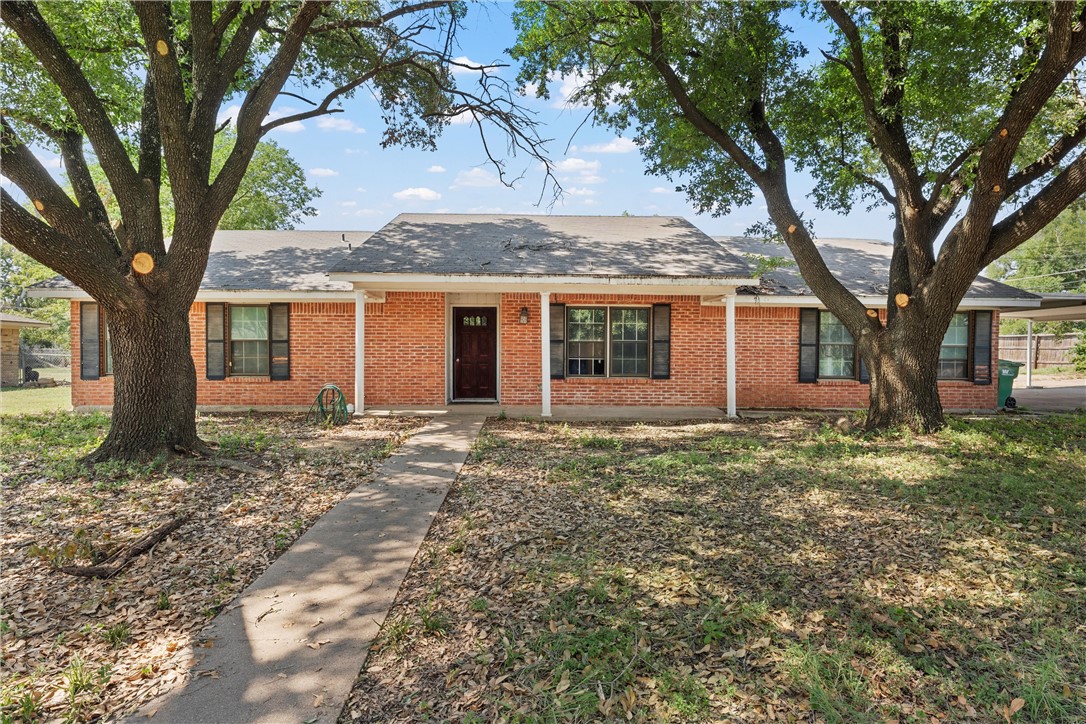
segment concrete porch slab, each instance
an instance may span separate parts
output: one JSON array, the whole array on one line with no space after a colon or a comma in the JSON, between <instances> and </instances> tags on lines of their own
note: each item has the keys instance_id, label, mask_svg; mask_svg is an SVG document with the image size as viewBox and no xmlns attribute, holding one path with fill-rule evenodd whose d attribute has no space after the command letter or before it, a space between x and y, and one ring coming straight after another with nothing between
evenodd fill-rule
<instances>
[{"instance_id":1,"label":"concrete porch slab","mask_svg":"<svg viewBox=\"0 0 1086 724\"><path fill-rule=\"evenodd\" d=\"M554 406L549 420L608 421L648 421L671 420L715 419L727 418L723 408L712 407L654 406ZM467 403L422 408L398 407L381 407L367 408L363 414L375 416L427 416L438 417L448 415L485 418L498 416L504 413L508 418L520 419L525 417L540 418L541 408L537 406L518 406L489 403Z\"/></svg>"}]
</instances>

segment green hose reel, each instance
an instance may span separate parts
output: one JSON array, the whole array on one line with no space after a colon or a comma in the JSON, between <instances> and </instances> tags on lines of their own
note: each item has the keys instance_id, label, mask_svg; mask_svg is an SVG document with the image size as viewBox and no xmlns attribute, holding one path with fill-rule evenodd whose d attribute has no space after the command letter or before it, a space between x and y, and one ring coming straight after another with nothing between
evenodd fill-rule
<instances>
[{"instance_id":1,"label":"green hose reel","mask_svg":"<svg viewBox=\"0 0 1086 724\"><path fill-rule=\"evenodd\" d=\"M345 425L349 420L349 415L345 398L341 390L334 384L326 384L318 393L307 414L306 422L318 425L323 427Z\"/></svg>"}]
</instances>

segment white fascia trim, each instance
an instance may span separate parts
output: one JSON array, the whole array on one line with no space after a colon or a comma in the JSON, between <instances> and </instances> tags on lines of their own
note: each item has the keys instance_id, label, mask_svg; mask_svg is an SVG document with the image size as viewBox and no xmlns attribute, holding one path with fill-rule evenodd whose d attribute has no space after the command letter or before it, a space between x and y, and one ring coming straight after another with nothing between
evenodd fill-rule
<instances>
[{"instance_id":1,"label":"white fascia trim","mask_svg":"<svg viewBox=\"0 0 1086 724\"><path fill-rule=\"evenodd\" d=\"M745 295L741 294L736 296L736 305L748 307L759 306L797 306L826 308L822 301L815 296L757 295ZM959 309L1038 308L1041 300L1006 299L1002 298L965 298L957 305ZM881 296L860 296L856 298L865 306L875 308L886 308L886 298ZM723 296L719 299L703 299L701 304L709 306L724 306L725 302Z\"/></svg>"},{"instance_id":2,"label":"white fascia trim","mask_svg":"<svg viewBox=\"0 0 1086 724\"><path fill-rule=\"evenodd\" d=\"M270 302L285 301L313 302L326 301L354 301L354 290L202 290L197 293L195 301L231 302L240 300L247 301L266 301ZM91 296L81 289L30 289L27 293L29 297L44 298L55 298L88 301L92 300ZM372 292L367 289L366 298L369 302L385 302L384 292Z\"/></svg>"},{"instance_id":3,"label":"white fascia trim","mask_svg":"<svg viewBox=\"0 0 1086 724\"><path fill-rule=\"evenodd\" d=\"M395 291L461 291L583 293L601 292L606 293L624 292L628 293L697 294L719 293L740 286L757 285L758 279L749 278L669 277L647 276L641 277L497 275L378 274L332 273L330 279L352 282L355 288Z\"/></svg>"}]
</instances>

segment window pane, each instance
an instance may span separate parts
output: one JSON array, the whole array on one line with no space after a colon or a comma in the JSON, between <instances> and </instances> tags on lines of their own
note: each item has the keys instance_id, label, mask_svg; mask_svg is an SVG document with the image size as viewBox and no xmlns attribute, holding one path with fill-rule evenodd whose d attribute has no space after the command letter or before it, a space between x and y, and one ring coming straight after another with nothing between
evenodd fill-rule
<instances>
[{"instance_id":1,"label":"window pane","mask_svg":"<svg viewBox=\"0 0 1086 724\"><path fill-rule=\"evenodd\" d=\"M968 379L969 318L966 313L958 313L953 316L941 346L938 370L938 378L949 379Z\"/></svg>"},{"instance_id":2,"label":"window pane","mask_svg":"<svg viewBox=\"0 0 1086 724\"><path fill-rule=\"evenodd\" d=\"M822 312L819 316L819 377L828 377L851 378L855 377L855 359L853 339L846 327L833 315L827 312Z\"/></svg>"},{"instance_id":3,"label":"window pane","mask_svg":"<svg viewBox=\"0 0 1086 724\"><path fill-rule=\"evenodd\" d=\"M649 338L649 308L631 309L615 308L611 310L611 374L618 376L644 376L648 374Z\"/></svg>"},{"instance_id":4,"label":"window pane","mask_svg":"<svg viewBox=\"0 0 1086 724\"><path fill-rule=\"evenodd\" d=\"M231 353L232 373L236 375L267 375L269 371L268 343L264 341L235 341L231 341Z\"/></svg>"},{"instance_id":5,"label":"window pane","mask_svg":"<svg viewBox=\"0 0 1086 724\"><path fill-rule=\"evenodd\" d=\"M235 307L230 308L230 336L232 340L268 340L268 309L264 307Z\"/></svg>"},{"instance_id":6,"label":"window pane","mask_svg":"<svg viewBox=\"0 0 1086 724\"><path fill-rule=\"evenodd\" d=\"M603 375L605 371L606 310L601 308L569 308L567 312L568 326L568 348L567 368L569 376L586 376Z\"/></svg>"}]
</instances>

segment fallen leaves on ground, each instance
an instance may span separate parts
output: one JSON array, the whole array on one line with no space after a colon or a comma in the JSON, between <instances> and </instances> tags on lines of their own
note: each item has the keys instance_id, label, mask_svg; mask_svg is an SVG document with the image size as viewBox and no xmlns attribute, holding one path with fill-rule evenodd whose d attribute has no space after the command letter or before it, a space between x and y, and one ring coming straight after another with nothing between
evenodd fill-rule
<instances>
[{"instance_id":1,"label":"fallen leaves on ground","mask_svg":"<svg viewBox=\"0 0 1086 724\"><path fill-rule=\"evenodd\" d=\"M92 449L109 423L106 417L63 414L5 421L2 481L4 529L0 533L3 651L3 716L21 720L117 718L185 678L199 631L306 529L353 488L369 480L379 463L424 421L410 418L368 418L328 430L302 424L301 415L207 416L200 419L200 435L219 446L219 454L242 464L234 467L194 465L184 459L138 465L101 464L89 471L72 460ZM77 578L55 570L53 563L90 564L146 533L172 515L188 515L185 524L111 580Z\"/></svg>"},{"instance_id":2,"label":"fallen leaves on ground","mask_svg":"<svg viewBox=\"0 0 1086 724\"><path fill-rule=\"evenodd\" d=\"M340 721L495 720L850 721L1080 721L1086 718L1086 498L1086 415L1033 422L954 420L946 431L932 436L843 434L810 420L610 425L489 421L409 573Z\"/></svg>"}]
</instances>

